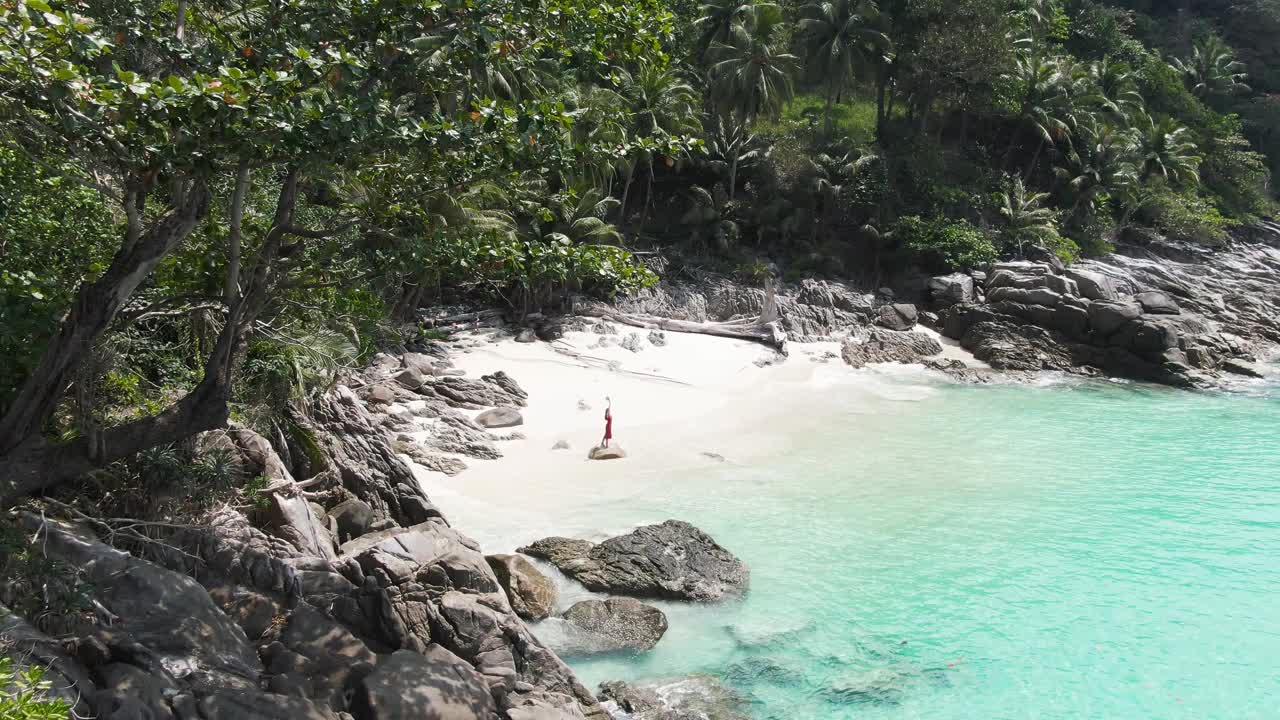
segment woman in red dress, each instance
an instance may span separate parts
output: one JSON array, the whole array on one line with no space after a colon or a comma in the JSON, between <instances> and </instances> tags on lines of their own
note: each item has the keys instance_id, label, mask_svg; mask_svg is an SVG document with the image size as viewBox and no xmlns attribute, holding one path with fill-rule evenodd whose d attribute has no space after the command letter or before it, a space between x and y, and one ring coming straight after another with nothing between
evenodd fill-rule
<instances>
[{"instance_id":1,"label":"woman in red dress","mask_svg":"<svg viewBox=\"0 0 1280 720\"><path fill-rule=\"evenodd\" d=\"M607 398L606 399L608 403L604 416L605 420L605 427L604 434L601 445L603 447L609 447L609 443L612 437L612 428L611 399Z\"/></svg>"}]
</instances>

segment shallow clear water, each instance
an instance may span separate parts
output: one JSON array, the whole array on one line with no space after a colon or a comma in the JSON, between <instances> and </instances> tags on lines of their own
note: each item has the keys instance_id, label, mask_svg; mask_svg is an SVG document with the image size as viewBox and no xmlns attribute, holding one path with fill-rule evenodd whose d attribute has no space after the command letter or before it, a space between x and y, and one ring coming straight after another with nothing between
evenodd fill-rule
<instances>
[{"instance_id":1,"label":"shallow clear water","mask_svg":"<svg viewBox=\"0 0 1280 720\"><path fill-rule=\"evenodd\" d=\"M902 402L877 403L873 416L855 403L792 443L786 454L748 466L725 462L647 485L645 494L595 500L585 509L600 528L679 517L705 529L752 567L751 590L744 600L707 608L662 602L672 627L650 654L568 659L589 686L611 679L642 680L702 671L720 677L749 698L754 717L788 719L1197 718L1280 718L1280 394L1200 394L1101 383L1049 387L936 387Z\"/></svg>"}]
</instances>

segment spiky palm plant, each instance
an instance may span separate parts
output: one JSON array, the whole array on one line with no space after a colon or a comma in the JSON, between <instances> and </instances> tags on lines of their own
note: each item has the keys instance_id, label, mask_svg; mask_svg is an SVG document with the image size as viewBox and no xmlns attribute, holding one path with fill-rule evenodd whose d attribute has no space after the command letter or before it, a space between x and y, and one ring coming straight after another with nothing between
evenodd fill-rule
<instances>
[{"instance_id":1,"label":"spiky palm plant","mask_svg":"<svg viewBox=\"0 0 1280 720\"><path fill-rule=\"evenodd\" d=\"M713 114L704 119L704 134L706 155L718 172L727 174L729 200L735 199L738 172L743 166L754 162L764 156L766 151L756 135L750 132L746 125L731 116L727 118L723 115Z\"/></svg>"},{"instance_id":2,"label":"spiky palm plant","mask_svg":"<svg viewBox=\"0 0 1280 720\"><path fill-rule=\"evenodd\" d=\"M1179 125L1171 118L1164 118L1158 121L1147 115L1136 129L1139 174L1143 180L1159 175L1170 182L1196 182L1199 178L1198 167L1201 160L1197 146L1188 128Z\"/></svg>"},{"instance_id":3,"label":"spiky palm plant","mask_svg":"<svg viewBox=\"0 0 1280 720\"><path fill-rule=\"evenodd\" d=\"M712 45L729 43L736 27L753 28L756 18L764 13L777 10L776 3L738 0L710 0L699 7L699 16L693 24L699 34L696 45L701 57L705 57Z\"/></svg>"},{"instance_id":4,"label":"spiky palm plant","mask_svg":"<svg viewBox=\"0 0 1280 720\"><path fill-rule=\"evenodd\" d=\"M642 61L634 73L622 73L619 94L627 102L631 137L648 137L698 132L699 126L696 109L699 99L698 95L673 67L653 61ZM624 186L620 214L625 216L629 193L637 166L643 163L649 167L649 191L646 202L652 202L652 188L654 152L641 145L636 145L627 159L627 179Z\"/></svg>"},{"instance_id":5,"label":"spiky palm plant","mask_svg":"<svg viewBox=\"0 0 1280 720\"><path fill-rule=\"evenodd\" d=\"M1050 244L1052 240L1058 236L1056 212L1043 205L1049 194L1038 192L1029 192L1021 178L1015 178L1010 187L1002 194L1000 212L1007 224L1002 233L1006 245L1016 246L1019 255L1023 254L1026 242L1036 242L1042 245Z\"/></svg>"},{"instance_id":6,"label":"spiky palm plant","mask_svg":"<svg viewBox=\"0 0 1280 720\"><path fill-rule=\"evenodd\" d=\"M1134 118L1142 113L1145 104L1137 85L1137 75L1127 65L1105 58L1090 65L1090 77L1097 89L1096 95L1101 111L1109 115L1112 119L1125 124L1130 124Z\"/></svg>"},{"instance_id":7,"label":"spiky palm plant","mask_svg":"<svg viewBox=\"0 0 1280 720\"><path fill-rule=\"evenodd\" d=\"M1247 76L1244 64L1235 60L1234 51L1216 36L1210 36L1195 44L1189 57L1185 59L1175 58L1170 62L1171 67L1182 75L1193 93L1202 98L1214 95L1228 95L1249 92L1250 88L1245 82Z\"/></svg>"},{"instance_id":8,"label":"spiky palm plant","mask_svg":"<svg viewBox=\"0 0 1280 720\"><path fill-rule=\"evenodd\" d=\"M1038 140L1037 147L1027 171L1028 175L1033 171L1045 147L1068 139L1071 135L1074 118L1071 94L1071 80L1054 59L1033 53L1024 53L1017 60L1013 71L1005 77L1020 88L1019 124L1012 137L1005 159L1007 166L1024 132L1029 129Z\"/></svg>"},{"instance_id":9,"label":"spiky palm plant","mask_svg":"<svg viewBox=\"0 0 1280 720\"><path fill-rule=\"evenodd\" d=\"M793 78L799 63L795 55L776 51L773 47L773 37L778 22L770 17L760 17L751 30L740 27L735 29L728 43L717 43L711 47L715 60L709 69L712 102L720 112L734 115L745 124L758 117L776 115L793 95Z\"/></svg>"},{"instance_id":10,"label":"spiky palm plant","mask_svg":"<svg viewBox=\"0 0 1280 720\"><path fill-rule=\"evenodd\" d=\"M1097 210L1101 199L1137 181L1138 174L1134 164L1135 147L1132 135L1110 123L1094 119L1081 125L1077 141L1067 156L1067 164L1055 171L1075 196L1071 211L1073 215L1083 211L1091 215Z\"/></svg>"}]
</instances>

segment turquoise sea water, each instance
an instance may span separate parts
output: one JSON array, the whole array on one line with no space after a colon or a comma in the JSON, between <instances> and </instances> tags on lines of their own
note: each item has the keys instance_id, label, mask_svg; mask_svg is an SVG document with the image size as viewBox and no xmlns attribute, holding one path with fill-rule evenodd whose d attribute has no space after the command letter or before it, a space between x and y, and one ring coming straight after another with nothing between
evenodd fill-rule
<instances>
[{"instance_id":1,"label":"turquoise sea water","mask_svg":"<svg viewBox=\"0 0 1280 720\"><path fill-rule=\"evenodd\" d=\"M1280 719L1280 391L1239 394L1202 394L1100 383L1050 387L943 387L916 401L881 404L870 418L855 406L796 441L788 452L765 463L723 464L669 480L668 491L600 502L591 510L614 524L678 517L702 527L752 566L751 590L743 600L710 608L662 602L671 620L669 633L650 654L568 659L585 681L658 679L694 672L716 675L748 698L753 717L776 719L960 720L1090 718Z\"/></svg>"}]
</instances>

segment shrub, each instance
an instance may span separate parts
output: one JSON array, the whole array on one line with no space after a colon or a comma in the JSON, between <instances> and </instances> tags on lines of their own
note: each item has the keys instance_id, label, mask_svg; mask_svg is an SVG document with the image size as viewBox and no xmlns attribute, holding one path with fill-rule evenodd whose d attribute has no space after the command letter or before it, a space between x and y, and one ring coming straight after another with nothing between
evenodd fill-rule
<instances>
[{"instance_id":1,"label":"shrub","mask_svg":"<svg viewBox=\"0 0 1280 720\"><path fill-rule=\"evenodd\" d=\"M32 666L21 670L14 668L13 660L8 657L0 657L0 718L7 720L66 720L71 710L71 705L64 700L49 697L48 692L51 685L48 681L44 680L45 672L42 667Z\"/></svg>"},{"instance_id":2,"label":"shrub","mask_svg":"<svg viewBox=\"0 0 1280 720\"><path fill-rule=\"evenodd\" d=\"M893 232L901 245L908 250L917 262L931 269L947 271L972 269L997 258L996 248L984 232L965 221L952 221L945 219L924 220L917 216L907 216L898 221Z\"/></svg>"},{"instance_id":3,"label":"shrub","mask_svg":"<svg viewBox=\"0 0 1280 720\"><path fill-rule=\"evenodd\" d=\"M1228 239L1227 230L1240 224L1224 216L1213 204L1189 191L1179 192L1162 184L1154 193L1147 211L1155 228L1167 235L1209 245L1220 245Z\"/></svg>"}]
</instances>

